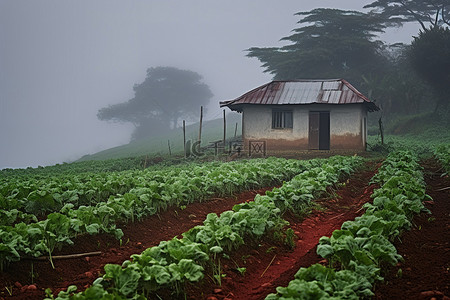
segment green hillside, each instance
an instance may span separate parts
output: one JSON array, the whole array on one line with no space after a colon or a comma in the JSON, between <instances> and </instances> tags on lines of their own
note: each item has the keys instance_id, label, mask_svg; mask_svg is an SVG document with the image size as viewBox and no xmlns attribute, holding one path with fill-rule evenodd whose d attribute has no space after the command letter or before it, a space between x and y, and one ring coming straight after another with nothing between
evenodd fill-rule
<instances>
[{"instance_id":1,"label":"green hillside","mask_svg":"<svg viewBox=\"0 0 450 300\"><path fill-rule=\"evenodd\" d=\"M385 141L387 150L391 150L399 148L404 148L416 151L420 154L430 154L435 145L450 144L450 132L448 124L444 124L435 118L431 113L421 115L397 117L385 120ZM167 133L142 140L134 141L127 144L109 149L93 154L83 156L79 161L105 160L134 157L138 157L146 155L151 156L166 156L169 154L168 145L168 140L170 143L172 154L182 155L183 151L183 137L182 128L178 128ZM223 136L223 118L203 122L202 131L202 146L206 146L215 141L222 140ZM241 122L241 115L236 113L231 113L227 115L227 138L234 138L236 122L238 124L237 135L240 136L242 131ZM377 151L379 142L378 128L375 125L369 128L368 150ZM199 124L195 123L186 127L186 140L197 141L198 137Z\"/></svg>"},{"instance_id":2,"label":"green hillside","mask_svg":"<svg viewBox=\"0 0 450 300\"><path fill-rule=\"evenodd\" d=\"M427 156L432 154L439 145L450 145L450 123L441 121L433 113L423 113L425 114L407 116L407 115L393 117L384 120L384 128L385 134L384 139L385 145L381 147L378 126L375 125L369 128L368 146L368 150L377 151L389 151L407 149L412 151L419 155Z\"/></svg>"},{"instance_id":3,"label":"green hillside","mask_svg":"<svg viewBox=\"0 0 450 300\"><path fill-rule=\"evenodd\" d=\"M181 154L183 151L183 133L182 128L178 128L162 135L136 141L133 141L128 144L112 148L93 154L84 156L77 161L102 160L146 155L165 155L169 154L168 143L170 140L171 152ZM203 122L202 131L202 146L206 146L211 142L223 139L223 118ZM236 113L231 113L226 116L227 126L226 138L234 137L236 124L238 122L237 136L241 135L241 115ZM199 123L186 126L186 140L196 141L198 139Z\"/></svg>"}]
</instances>

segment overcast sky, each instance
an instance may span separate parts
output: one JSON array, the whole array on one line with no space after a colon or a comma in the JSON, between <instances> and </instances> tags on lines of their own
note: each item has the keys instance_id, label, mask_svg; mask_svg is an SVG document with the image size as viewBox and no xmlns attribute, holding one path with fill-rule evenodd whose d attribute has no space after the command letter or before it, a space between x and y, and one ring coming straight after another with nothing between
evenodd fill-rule
<instances>
[{"instance_id":1,"label":"overcast sky","mask_svg":"<svg viewBox=\"0 0 450 300\"><path fill-rule=\"evenodd\" d=\"M0 0L0 169L54 164L74 160L84 155L128 143L133 127L126 125L99 121L96 116L98 109L113 104L123 102L133 97L133 85L144 81L147 67L170 66L194 71L202 75L214 94L206 118L220 117L219 101L231 99L271 80L272 76L264 73L258 60L247 58L244 50L254 46L259 47L281 46L279 39L290 34L299 19L294 13L320 7L362 10L362 6L372 1L352 0L285 0L281 1L269 0L136 0L132 1L100 0ZM409 42L415 30L395 29L386 40Z\"/></svg>"}]
</instances>

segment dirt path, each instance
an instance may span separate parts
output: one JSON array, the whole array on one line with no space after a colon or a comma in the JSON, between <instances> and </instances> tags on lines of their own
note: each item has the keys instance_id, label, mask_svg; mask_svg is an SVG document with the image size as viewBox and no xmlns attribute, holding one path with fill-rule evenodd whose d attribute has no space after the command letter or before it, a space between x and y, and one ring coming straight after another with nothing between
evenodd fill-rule
<instances>
[{"instance_id":1,"label":"dirt path","mask_svg":"<svg viewBox=\"0 0 450 300\"><path fill-rule=\"evenodd\" d=\"M402 235L401 242L396 243L397 250L404 258L404 262L399 263L396 267L392 268L385 277L386 282L377 286L374 299L450 299L450 200L450 180L449 176L441 177L442 171L435 161L430 160L423 162L425 179L427 184L427 192L435 201L425 203L432 215L424 213L415 217L413 221L414 225L412 229ZM401 277L399 272L401 268Z\"/></svg>"}]
</instances>

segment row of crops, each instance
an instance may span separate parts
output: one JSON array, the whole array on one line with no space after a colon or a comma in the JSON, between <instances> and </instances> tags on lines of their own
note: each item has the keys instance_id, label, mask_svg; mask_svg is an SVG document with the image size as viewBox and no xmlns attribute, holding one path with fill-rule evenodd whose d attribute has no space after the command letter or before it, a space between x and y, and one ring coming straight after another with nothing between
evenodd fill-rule
<instances>
[{"instance_id":1,"label":"row of crops","mask_svg":"<svg viewBox=\"0 0 450 300\"><path fill-rule=\"evenodd\" d=\"M182 201L189 202L195 199L203 199L212 194L227 194L241 190L288 179L297 173L299 163L294 160L272 159L225 163L215 162L200 164L184 164L179 166L165 167L158 169L154 168L143 170L131 170L119 172L88 172L77 175L62 175L45 177L37 176L28 176L0 177L0 208L6 210L16 209L21 212L40 215L61 210L64 205L70 204L75 208L82 206L91 206L101 202L105 202L109 197L119 194L131 193L139 195L149 193L158 200L168 201L175 193ZM276 167L277 172L270 172Z\"/></svg>"},{"instance_id":2,"label":"row of crops","mask_svg":"<svg viewBox=\"0 0 450 300\"><path fill-rule=\"evenodd\" d=\"M100 161L96 160L68 163L57 164L50 166L39 166L35 168L30 167L22 169L11 169L9 168L0 170L0 177L6 176L9 177L41 177L58 176L62 174L71 175L77 175L81 173L94 172L108 172L121 171L135 169L143 169L145 165L145 159L152 161L158 161L162 158L154 157L150 158L140 157L126 157L128 158L110 159ZM172 160L171 163L178 163L178 160Z\"/></svg>"},{"instance_id":3,"label":"row of crops","mask_svg":"<svg viewBox=\"0 0 450 300\"><path fill-rule=\"evenodd\" d=\"M183 234L181 239L177 238L162 242L157 246L146 249L140 254L131 255L131 260L124 261L122 265L112 264L105 265L104 275L96 280L92 286L83 292L75 293L76 287L72 286L66 291L60 292L57 299L143 299L162 288L167 288L180 291L185 283L194 283L200 281L206 274L213 278L220 284L221 276L221 258L234 251L248 239L257 239L266 234L280 234L287 223L282 217L283 213L288 210L298 214L304 212L312 205L310 201L326 191L327 186L337 183L340 178L347 176L362 163L362 159L358 157L332 157L331 159L303 161L299 173L291 180L263 195L257 195L253 201L235 205L232 210L224 212L219 216L213 213L209 214L202 225L196 226ZM53 298L51 291L47 291L49 299ZM294 233L285 232L286 237Z\"/></svg>"},{"instance_id":4,"label":"row of crops","mask_svg":"<svg viewBox=\"0 0 450 300\"><path fill-rule=\"evenodd\" d=\"M123 236L122 230L116 226L117 222L132 222L143 217L155 214L173 205L183 206L193 201L200 201L213 195L228 195L240 191L280 183L307 169L321 166L324 161L317 159L308 161L288 160L280 158L271 158L225 163L215 162L204 164L190 164L174 167L169 167L156 171L146 170L109 173L88 173L77 176L65 176L42 179L17 178L13 181L9 180L2 180L1 185L0 203L3 207L0 211L0 265L1 269L9 262L17 261L25 257L37 257L47 253L50 259L54 250L68 244L73 244L73 238L81 234L94 234L105 232L113 234L119 239ZM28 211L29 206L41 201L48 201L47 213L39 222L36 216ZM90 194L89 205L84 205L80 199L85 199Z\"/></svg>"},{"instance_id":5,"label":"row of crops","mask_svg":"<svg viewBox=\"0 0 450 300\"><path fill-rule=\"evenodd\" d=\"M439 162L445 170L446 174L450 174L450 144L445 144L447 145L441 145L435 148L434 155Z\"/></svg>"},{"instance_id":6,"label":"row of crops","mask_svg":"<svg viewBox=\"0 0 450 300\"><path fill-rule=\"evenodd\" d=\"M200 281L206 275L216 279L220 284L221 274L220 259L244 243L244 237L257 239L263 235L277 233L287 237L294 232L281 232L286 223L281 216L287 210L300 214L310 208L310 202L343 175L350 174L361 161L358 157L348 158L334 157L329 159L304 161L271 158L227 163L214 162L199 164L192 163L169 167L115 172L85 172L78 174L45 176L41 175L11 174L0 178L0 267L29 256L51 255L55 249L72 242L73 238L81 234L111 233L120 239L123 234L116 224L136 220L148 215L156 214L172 205L181 207L194 201L200 201L215 195L224 195L279 183L294 178L251 202L237 205L233 209L220 215L210 214L202 226L198 226L183 234L183 238L167 241L133 256L121 265L107 265L103 276L86 292L76 293L75 286L59 294L59 299L73 298L80 299L141 298L162 288L172 288L180 292L185 284ZM373 284L381 279L380 266L386 263L395 263L400 257L391 244L401 231L410 228L412 215L424 209L420 202L426 197L422 174L416 158L410 152L392 152L372 181L382 185L374 193L374 202L365 206L367 212L360 218L343 224L341 230L336 231L331 238L322 238L318 253L329 260L330 267L316 265L300 270L288 287L278 287L276 295L269 295L268 299L302 298L304 296L330 299L342 297L352 299L370 296ZM450 149L447 145L435 148L434 154L448 174L450 168Z\"/></svg>"},{"instance_id":7,"label":"row of crops","mask_svg":"<svg viewBox=\"0 0 450 300\"><path fill-rule=\"evenodd\" d=\"M358 299L373 296L372 289L375 282L383 279L380 274L382 266L388 264L395 265L401 258L392 242L404 231L410 228L413 216L425 210L422 201L429 197L425 192L425 184L420 166L417 159L411 152L399 151L390 154L372 180L382 186L371 195L374 199L372 204L368 203L364 205L366 210L364 214L353 221L344 222L340 230L335 230L331 237L322 237L317 248L317 253L328 260L330 267L315 264L307 268L301 268L287 287L277 287L277 293L266 296L266 300L285 299Z\"/></svg>"}]
</instances>

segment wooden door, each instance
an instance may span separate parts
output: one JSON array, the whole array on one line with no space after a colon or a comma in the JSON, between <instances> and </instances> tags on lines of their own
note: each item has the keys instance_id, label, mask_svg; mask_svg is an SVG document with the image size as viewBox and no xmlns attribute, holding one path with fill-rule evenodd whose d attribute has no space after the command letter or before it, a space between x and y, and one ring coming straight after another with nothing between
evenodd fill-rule
<instances>
[{"instance_id":1,"label":"wooden door","mask_svg":"<svg viewBox=\"0 0 450 300\"><path fill-rule=\"evenodd\" d=\"M327 110L326 112L320 112L319 134L319 150L329 150L330 148L330 114Z\"/></svg>"},{"instance_id":2,"label":"wooden door","mask_svg":"<svg viewBox=\"0 0 450 300\"><path fill-rule=\"evenodd\" d=\"M319 135L320 117L320 113L318 112L310 112L309 115L309 149L312 150L318 150L319 148Z\"/></svg>"},{"instance_id":3,"label":"wooden door","mask_svg":"<svg viewBox=\"0 0 450 300\"><path fill-rule=\"evenodd\" d=\"M309 150L330 150L330 111L322 111L320 112L309 112Z\"/></svg>"}]
</instances>

